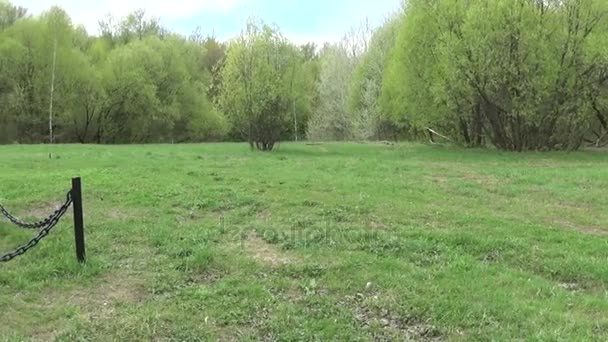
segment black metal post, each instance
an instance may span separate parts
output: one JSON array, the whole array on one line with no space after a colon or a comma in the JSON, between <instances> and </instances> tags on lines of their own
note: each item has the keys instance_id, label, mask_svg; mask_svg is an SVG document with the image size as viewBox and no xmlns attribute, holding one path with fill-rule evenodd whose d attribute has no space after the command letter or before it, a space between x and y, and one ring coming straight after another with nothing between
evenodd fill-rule
<instances>
[{"instance_id":1,"label":"black metal post","mask_svg":"<svg viewBox=\"0 0 608 342\"><path fill-rule=\"evenodd\" d=\"M75 241L77 258L80 263L84 263L86 260L85 242L84 229L83 210L82 199L81 178L72 178L72 192L71 192L73 203L74 221L75 237Z\"/></svg>"}]
</instances>

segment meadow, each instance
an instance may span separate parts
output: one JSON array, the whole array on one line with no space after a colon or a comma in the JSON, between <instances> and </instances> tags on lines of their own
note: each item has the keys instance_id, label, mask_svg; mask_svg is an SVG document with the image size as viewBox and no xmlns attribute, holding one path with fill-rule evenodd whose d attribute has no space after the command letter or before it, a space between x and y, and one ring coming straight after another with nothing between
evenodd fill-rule
<instances>
[{"instance_id":1,"label":"meadow","mask_svg":"<svg viewBox=\"0 0 608 342\"><path fill-rule=\"evenodd\" d=\"M0 264L0 340L81 341L145 340L166 341L231 340L402 340L427 341L518 340L608 340L608 153L599 151L568 153L511 153L414 144L284 144L274 153L253 152L244 144L113 146L0 146L0 203L29 220L46 216L63 200L72 176L81 175L83 183L88 262L84 266L76 263L71 215L66 216L53 232L32 251L10 263ZM0 219L0 255L25 242L33 236Z\"/></svg>"}]
</instances>

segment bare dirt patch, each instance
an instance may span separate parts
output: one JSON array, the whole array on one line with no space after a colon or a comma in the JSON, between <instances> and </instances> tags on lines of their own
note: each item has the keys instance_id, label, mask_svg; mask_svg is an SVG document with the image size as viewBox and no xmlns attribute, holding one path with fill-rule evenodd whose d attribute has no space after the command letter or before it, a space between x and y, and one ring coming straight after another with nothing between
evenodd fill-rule
<instances>
[{"instance_id":1,"label":"bare dirt patch","mask_svg":"<svg viewBox=\"0 0 608 342\"><path fill-rule=\"evenodd\" d=\"M276 267L293 263L298 260L286 252L279 249L277 246L269 244L256 234L252 233L247 236L247 238L240 242L239 247L242 251L244 253L251 257L257 262L271 266Z\"/></svg>"},{"instance_id":2,"label":"bare dirt patch","mask_svg":"<svg viewBox=\"0 0 608 342\"><path fill-rule=\"evenodd\" d=\"M368 311L362 310L357 312L356 318L367 330L373 326L380 328L379 333L373 333L375 341L389 341L395 338L401 339L407 341L443 341L443 339L438 333L433 326L425 323L421 323L413 320L404 320L396 316L388 315L381 318L374 314L370 314Z\"/></svg>"},{"instance_id":3,"label":"bare dirt patch","mask_svg":"<svg viewBox=\"0 0 608 342\"><path fill-rule=\"evenodd\" d=\"M221 280L224 276L224 274L218 271L214 270L205 270L205 271L195 275L191 277L188 281L189 283L198 284L202 284L211 285L216 283Z\"/></svg>"},{"instance_id":4,"label":"bare dirt patch","mask_svg":"<svg viewBox=\"0 0 608 342\"><path fill-rule=\"evenodd\" d=\"M49 310L48 306L42 304L33 298L28 298L23 294L15 294L12 304L4 309L0 314L0 322L3 322L0 326L0 336L3 336L5 339L12 334L20 335L27 338L32 341L54 341L56 337L62 333L61 325L56 324L58 319L50 318L38 323L32 313L46 314Z\"/></svg>"},{"instance_id":5,"label":"bare dirt patch","mask_svg":"<svg viewBox=\"0 0 608 342\"><path fill-rule=\"evenodd\" d=\"M256 219L263 222L268 222L272 220L272 212L269 210L262 210L256 213Z\"/></svg>"},{"instance_id":6,"label":"bare dirt patch","mask_svg":"<svg viewBox=\"0 0 608 342\"><path fill-rule=\"evenodd\" d=\"M106 211L107 215L107 217L113 220L122 220L127 219L134 216L133 213L128 212L123 209L112 208Z\"/></svg>"},{"instance_id":7,"label":"bare dirt patch","mask_svg":"<svg viewBox=\"0 0 608 342\"><path fill-rule=\"evenodd\" d=\"M56 327L48 326L46 327L34 327L30 337L33 341L55 341L59 334L57 331Z\"/></svg>"},{"instance_id":8,"label":"bare dirt patch","mask_svg":"<svg viewBox=\"0 0 608 342\"><path fill-rule=\"evenodd\" d=\"M603 229L599 227L595 226L576 224L564 219L556 219L555 224L559 225L559 226L570 230L574 230L585 234L597 236L608 236L608 229Z\"/></svg>"},{"instance_id":9,"label":"bare dirt patch","mask_svg":"<svg viewBox=\"0 0 608 342\"><path fill-rule=\"evenodd\" d=\"M461 177L466 180L472 182L476 183L482 187L487 188L494 189L499 181L496 177L492 176L484 175L469 171L463 173Z\"/></svg>"},{"instance_id":10,"label":"bare dirt patch","mask_svg":"<svg viewBox=\"0 0 608 342\"><path fill-rule=\"evenodd\" d=\"M390 228L389 225L384 222L380 217L374 215L370 215L366 218L367 220L366 225L374 230L386 230Z\"/></svg>"},{"instance_id":11,"label":"bare dirt patch","mask_svg":"<svg viewBox=\"0 0 608 342\"><path fill-rule=\"evenodd\" d=\"M437 342L445 340L442 334L438 328L424 320L414 316L405 316L391 310L382 305L382 294L374 287L372 283L368 283L364 293L359 293L354 296L347 296L345 300L341 304L351 307L356 320L364 330L368 330L373 337L373 341L391 341L395 340L414 341L422 341Z\"/></svg>"},{"instance_id":12,"label":"bare dirt patch","mask_svg":"<svg viewBox=\"0 0 608 342\"><path fill-rule=\"evenodd\" d=\"M16 332L34 341L52 341L64 333L67 325L65 320L73 318L51 316L41 322L35 322L36 317L41 314L51 313L58 308L72 307L78 310L82 319L90 321L117 319L117 305L122 304L136 305L144 301L147 297L148 293L144 285L144 279L124 272L115 272L101 277L92 284L84 285L83 287L61 288L45 291L38 297L27 299L27 296L14 295L14 305L9 308L4 313L0 313L0 321L7 322L7 326L0 327L0 335L4 332L11 331ZM38 315L32 315L35 311Z\"/></svg>"},{"instance_id":13,"label":"bare dirt patch","mask_svg":"<svg viewBox=\"0 0 608 342\"><path fill-rule=\"evenodd\" d=\"M577 292L581 288L579 284L578 283L570 282L568 283L559 283L558 286L559 287L567 291L573 292Z\"/></svg>"},{"instance_id":14,"label":"bare dirt patch","mask_svg":"<svg viewBox=\"0 0 608 342\"><path fill-rule=\"evenodd\" d=\"M89 319L93 320L103 318L111 318L114 314L114 307L119 304L136 304L144 301L148 294L144 284L144 280L123 272L118 272L103 276L93 287L81 288L75 288L70 291L66 291L60 294L54 293L49 294L46 299L46 303L51 306L55 303L59 303L63 305L66 303L82 309L87 314Z\"/></svg>"},{"instance_id":15,"label":"bare dirt patch","mask_svg":"<svg viewBox=\"0 0 608 342\"><path fill-rule=\"evenodd\" d=\"M587 203L577 202L576 202L559 201L555 206L556 208L561 209L573 210L577 211L588 212L592 209L593 209L593 206Z\"/></svg>"},{"instance_id":16,"label":"bare dirt patch","mask_svg":"<svg viewBox=\"0 0 608 342\"><path fill-rule=\"evenodd\" d=\"M432 177L427 177L429 178L433 181L431 182L438 184L443 185L449 182L449 180L447 177L441 176L430 176Z\"/></svg>"},{"instance_id":17,"label":"bare dirt patch","mask_svg":"<svg viewBox=\"0 0 608 342\"><path fill-rule=\"evenodd\" d=\"M53 214L57 209L61 207L61 204L57 203L52 203L46 202L31 206L31 208L26 211L23 217L29 218L33 218L37 220L41 220L46 218Z\"/></svg>"}]
</instances>

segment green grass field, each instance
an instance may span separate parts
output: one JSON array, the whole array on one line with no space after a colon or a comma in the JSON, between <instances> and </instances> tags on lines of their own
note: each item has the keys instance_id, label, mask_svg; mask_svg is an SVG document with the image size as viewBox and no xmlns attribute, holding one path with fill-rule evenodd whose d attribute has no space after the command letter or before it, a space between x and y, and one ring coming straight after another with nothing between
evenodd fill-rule
<instances>
[{"instance_id":1,"label":"green grass field","mask_svg":"<svg viewBox=\"0 0 608 342\"><path fill-rule=\"evenodd\" d=\"M56 146L54 159L48 160L49 146L0 146L0 201L18 214L31 219L45 216L63 199L73 175L83 176L88 263L81 267L75 260L71 215L66 216L54 232L29 254L0 266L0 340L122 340L190 341L205 340L461 340L608 340L608 152L517 154L416 145L330 144L319 145L283 144L275 154L252 152L244 144L157 146ZM0 221L0 255L28 240L33 235Z\"/></svg>"}]
</instances>

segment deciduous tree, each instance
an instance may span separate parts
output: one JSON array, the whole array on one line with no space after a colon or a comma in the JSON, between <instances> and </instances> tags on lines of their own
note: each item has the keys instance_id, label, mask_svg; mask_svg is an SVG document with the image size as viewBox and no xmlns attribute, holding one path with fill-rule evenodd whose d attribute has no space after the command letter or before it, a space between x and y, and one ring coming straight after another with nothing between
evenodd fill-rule
<instances>
[{"instance_id":1,"label":"deciduous tree","mask_svg":"<svg viewBox=\"0 0 608 342\"><path fill-rule=\"evenodd\" d=\"M294 64L296 60L293 53L295 48L283 37L278 28L268 25L257 19L250 18L241 34L229 45L226 63L222 71L222 89L220 101L222 108L229 117L232 125L233 135L238 138L246 139L252 147L265 151L271 151L284 133L289 122L289 112L291 101Z\"/></svg>"}]
</instances>

